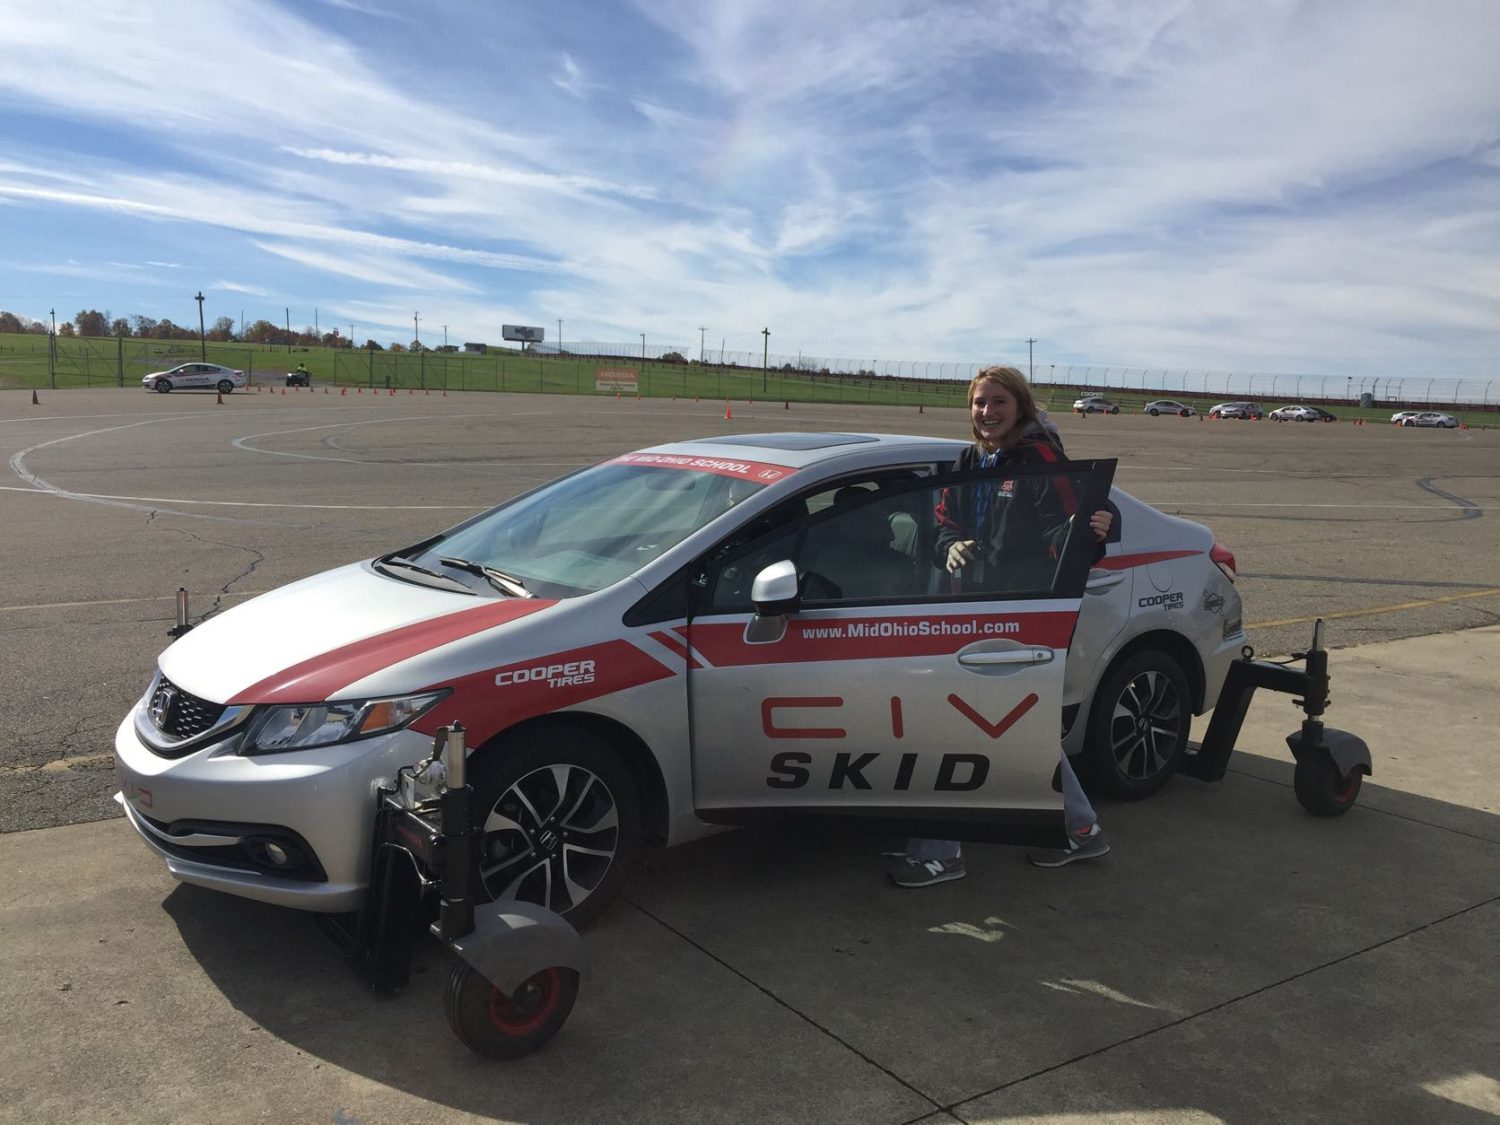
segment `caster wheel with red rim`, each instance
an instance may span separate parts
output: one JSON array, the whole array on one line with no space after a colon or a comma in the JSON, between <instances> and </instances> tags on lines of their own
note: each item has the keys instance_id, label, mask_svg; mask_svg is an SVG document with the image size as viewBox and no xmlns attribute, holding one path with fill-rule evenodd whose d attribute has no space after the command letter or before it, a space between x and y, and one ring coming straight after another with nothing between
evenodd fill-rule
<instances>
[{"instance_id":1,"label":"caster wheel with red rim","mask_svg":"<svg viewBox=\"0 0 1500 1125\"><path fill-rule=\"evenodd\" d=\"M563 967L549 967L527 979L511 994L504 993L466 962L458 961L450 973L445 990L445 1010L452 1032L470 1049L487 1058L499 1060L518 1058L543 1046L556 1034L568 1017L578 994L579 976L575 970Z\"/></svg>"}]
</instances>

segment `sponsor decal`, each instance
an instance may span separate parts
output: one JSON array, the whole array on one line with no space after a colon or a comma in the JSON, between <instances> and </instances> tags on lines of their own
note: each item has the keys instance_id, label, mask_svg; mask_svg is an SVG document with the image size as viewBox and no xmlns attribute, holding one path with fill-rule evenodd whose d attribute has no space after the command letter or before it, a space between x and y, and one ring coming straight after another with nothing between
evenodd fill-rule
<instances>
[{"instance_id":1,"label":"sponsor decal","mask_svg":"<svg viewBox=\"0 0 1500 1125\"><path fill-rule=\"evenodd\" d=\"M1205 590L1202 599L1202 606L1204 610L1217 614L1221 614L1226 601L1224 595L1212 590Z\"/></svg>"},{"instance_id":2,"label":"sponsor decal","mask_svg":"<svg viewBox=\"0 0 1500 1125\"><path fill-rule=\"evenodd\" d=\"M544 683L550 689L593 683L595 679L596 662L591 659L535 665L498 672L495 677L496 686L504 687L532 683Z\"/></svg>"},{"instance_id":3,"label":"sponsor decal","mask_svg":"<svg viewBox=\"0 0 1500 1125\"><path fill-rule=\"evenodd\" d=\"M558 711L679 674L625 639L619 639L581 648L545 654L438 683L421 690L450 685L453 692L411 726L411 730L430 736L438 727L460 720L468 730L470 745L477 746L497 732L526 719Z\"/></svg>"},{"instance_id":4,"label":"sponsor decal","mask_svg":"<svg viewBox=\"0 0 1500 1125\"><path fill-rule=\"evenodd\" d=\"M1173 592L1140 598L1137 603L1139 608L1162 608L1168 610L1174 610L1183 608L1184 602L1184 596L1182 592Z\"/></svg>"},{"instance_id":5,"label":"sponsor decal","mask_svg":"<svg viewBox=\"0 0 1500 1125\"><path fill-rule=\"evenodd\" d=\"M796 470L791 467L755 461L676 454L652 453L629 453L613 459L610 464L642 465L709 473L767 484L780 480Z\"/></svg>"},{"instance_id":6,"label":"sponsor decal","mask_svg":"<svg viewBox=\"0 0 1500 1125\"><path fill-rule=\"evenodd\" d=\"M1018 613L965 613L889 616L852 616L791 619L782 640L750 645L744 641L744 623L699 623L678 629L679 634L689 639L694 652L709 665L721 667L825 661L912 658L950 654L973 642L989 638L1003 638L1056 649L1066 648L1071 638L1076 611L1039 611Z\"/></svg>"},{"instance_id":7,"label":"sponsor decal","mask_svg":"<svg viewBox=\"0 0 1500 1125\"><path fill-rule=\"evenodd\" d=\"M131 781L126 788L125 795L132 804L141 809L152 809L154 805L154 795L152 790Z\"/></svg>"}]
</instances>

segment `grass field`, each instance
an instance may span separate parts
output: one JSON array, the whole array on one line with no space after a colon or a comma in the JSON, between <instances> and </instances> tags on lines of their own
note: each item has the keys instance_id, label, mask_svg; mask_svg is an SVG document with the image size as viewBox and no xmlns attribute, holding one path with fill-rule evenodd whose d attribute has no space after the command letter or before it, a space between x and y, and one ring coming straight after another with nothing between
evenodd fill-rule
<instances>
[{"instance_id":1,"label":"grass field","mask_svg":"<svg viewBox=\"0 0 1500 1125\"><path fill-rule=\"evenodd\" d=\"M282 386L286 372L301 362L311 371L315 386L357 386L380 390L440 390L699 398L708 400L814 402L902 406L963 407L966 381L816 374L800 371L537 354L497 349L485 354L423 352L418 354L317 348L302 349L234 343L208 343L202 358L245 371L254 385ZM55 356L48 336L0 333L0 388L139 387L142 375L201 358L198 342L57 337ZM1110 389L1103 392L1126 413L1138 413L1151 398L1171 397L1203 412L1224 398L1179 393L1172 389ZM1343 420L1389 424L1390 415L1410 404L1384 403L1365 409L1345 403L1323 403ZM1038 383L1035 390L1042 406L1055 413L1068 411L1082 388ZM1470 426L1500 425L1500 411L1440 406ZM1256 398L1267 411L1288 403L1261 396Z\"/></svg>"}]
</instances>

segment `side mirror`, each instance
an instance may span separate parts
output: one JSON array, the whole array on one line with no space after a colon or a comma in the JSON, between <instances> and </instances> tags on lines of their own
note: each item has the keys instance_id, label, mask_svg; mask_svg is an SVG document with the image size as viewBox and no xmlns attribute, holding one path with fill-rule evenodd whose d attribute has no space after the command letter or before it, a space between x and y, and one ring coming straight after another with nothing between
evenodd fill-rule
<instances>
[{"instance_id":1,"label":"side mirror","mask_svg":"<svg viewBox=\"0 0 1500 1125\"><path fill-rule=\"evenodd\" d=\"M783 560L768 565L758 573L752 583L751 596L758 617L776 616L796 612L800 607L800 596L798 578L795 566L790 560Z\"/></svg>"}]
</instances>

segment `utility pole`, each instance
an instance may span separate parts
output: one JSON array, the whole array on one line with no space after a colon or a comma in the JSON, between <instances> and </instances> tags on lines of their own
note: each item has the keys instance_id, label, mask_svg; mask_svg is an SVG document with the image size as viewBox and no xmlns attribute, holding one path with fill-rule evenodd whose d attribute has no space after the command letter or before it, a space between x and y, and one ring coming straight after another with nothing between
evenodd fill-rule
<instances>
[{"instance_id":1,"label":"utility pole","mask_svg":"<svg viewBox=\"0 0 1500 1125\"><path fill-rule=\"evenodd\" d=\"M285 307L285 320L287 339L287 348L289 355L292 350L292 336L290 330L289 307Z\"/></svg>"},{"instance_id":2,"label":"utility pole","mask_svg":"<svg viewBox=\"0 0 1500 1125\"><path fill-rule=\"evenodd\" d=\"M1028 348L1028 381L1034 381L1033 345L1037 342L1036 338L1027 338Z\"/></svg>"},{"instance_id":3,"label":"utility pole","mask_svg":"<svg viewBox=\"0 0 1500 1125\"><path fill-rule=\"evenodd\" d=\"M558 329L557 352L560 358L563 351L563 321L561 317L557 321Z\"/></svg>"},{"instance_id":4,"label":"utility pole","mask_svg":"<svg viewBox=\"0 0 1500 1125\"><path fill-rule=\"evenodd\" d=\"M446 352L448 342L448 338L447 334L448 330L448 325L442 325L443 333L444 348Z\"/></svg>"},{"instance_id":5,"label":"utility pole","mask_svg":"<svg viewBox=\"0 0 1500 1125\"><path fill-rule=\"evenodd\" d=\"M705 358L705 339L706 327L700 326L700 364L704 362Z\"/></svg>"},{"instance_id":6,"label":"utility pole","mask_svg":"<svg viewBox=\"0 0 1500 1125\"><path fill-rule=\"evenodd\" d=\"M642 352L641 353L643 361L644 363L646 356L646 334L641 333Z\"/></svg>"},{"instance_id":7,"label":"utility pole","mask_svg":"<svg viewBox=\"0 0 1500 1125\"><path fill-rule=\"evenodd\" d=\"M419 320L419 313L414 311L414 346L420 347Z\"/></svg>"},{"instance_id":8,"label":"utility pole","mask_svg":"<svg viewBox=\"0 0 1500 1125\"><path fill-rule=\"evenodd\" d=\"M194 298L198 304L200 321L200 359L206 361L206 340L205 336L203 303L205 299L200 289Z\"/></svg>"},{"instance_id":9,"label":"utility pole","mask_svg":"<svg viewBox=\"0 0 1500 1125\"><path fill-rule=\"evenodd\" d=\"M768 383L768 351L769 331L768 326L762 329L763 341L763 394L768 392L767 381Z\"/></svg>"},{"instance_id":10,"label":"utility pole","mask_svg":"<svg viewBox=\"0 0 1500 1125\"><path fill-rule=\"evenodd\" d=\"M55 309L49 309L50 330L49 335L49 385L51 389L56 389L56 371L57 339Z\"/></svg>"}]
</instances>

